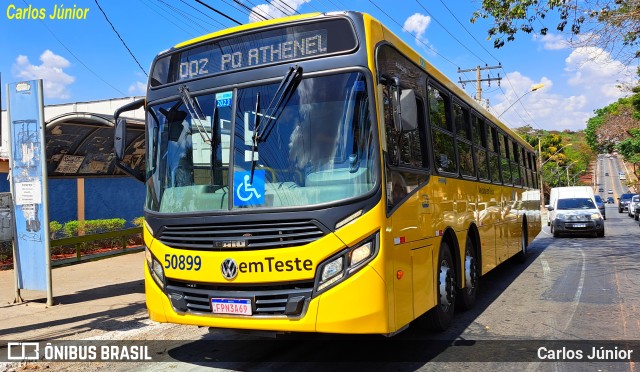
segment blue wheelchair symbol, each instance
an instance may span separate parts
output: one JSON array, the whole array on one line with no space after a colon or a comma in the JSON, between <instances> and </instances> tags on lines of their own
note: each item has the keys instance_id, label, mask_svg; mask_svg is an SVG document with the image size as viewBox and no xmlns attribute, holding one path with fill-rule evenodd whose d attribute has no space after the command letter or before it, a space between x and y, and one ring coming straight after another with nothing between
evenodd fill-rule
<instances>
[{"instance_id":1,"label":"blue wheelchair symbol","mask_svg":"<svg viewBox=\"0 0 640 372\"><path fill-rule=\"evenodd\" d=\"M251 177L251 172L234 172L234 188L235 193L234 202L234 206L239 206L260 205L264 204L265 184L265 170L254 170L253 183L250 183Z\"/></svg>"}]
</instances>

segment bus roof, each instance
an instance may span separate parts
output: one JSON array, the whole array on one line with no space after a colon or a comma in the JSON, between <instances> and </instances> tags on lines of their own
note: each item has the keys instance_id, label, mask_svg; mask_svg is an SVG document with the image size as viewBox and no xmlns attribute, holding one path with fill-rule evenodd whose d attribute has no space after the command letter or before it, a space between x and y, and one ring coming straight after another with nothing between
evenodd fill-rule
<instances>
[{"instance_id":1,"label":"bus roof","mask_svg":"<svg viewBox=\"0 0 640 372\"><path fill-rule=\"evenodd\" d=\"M420 66L431 75L440 83L453 92L466 103L475 110L483 115L494 123L502 130L513 135L514 139L518 140L520 144L532 151L536 150L517 133L507 126L491 113L483 107L465 91L459 87L445 75L434 66L426 60L417 52L382 23L374 18L370 17L382 27L385 39L389 41L404 54L415 62L417 66Z\"/></svg>"}]
</instances>

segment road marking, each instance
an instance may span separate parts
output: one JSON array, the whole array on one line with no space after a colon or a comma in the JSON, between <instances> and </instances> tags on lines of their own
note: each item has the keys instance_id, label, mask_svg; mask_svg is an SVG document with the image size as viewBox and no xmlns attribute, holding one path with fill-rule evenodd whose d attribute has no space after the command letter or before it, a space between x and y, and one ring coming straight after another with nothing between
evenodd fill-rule
<instances>
[{"instance_id":1,"label":"road marking","mask_svg":"<svg viewBox=\"0 0 640 372\"><path fill-rule=\"evenodd\" d=\"M543 271L543 276L546 280L547 279L549 275L551 270L549 265L547 261L545 260L541 260L542 267Z\"/></svg>"},{"instance_id":2,"label":"road marking","mask_svg":"<svg viewBox=\"0 0 640 372\"><path fill-rule=\"evenodd\" d=\"M573 309L569 318L563 330L566 331L571 323L572 319L576 313L578 305L579 305L580 299L583 289L584 282L586 270L585 271L586 265L586 261L584 251L580 248L578 248L581 254L582 258L582 265L581 269L580 278L573 301L574 303Z\"/></svg>"}]
</instances>

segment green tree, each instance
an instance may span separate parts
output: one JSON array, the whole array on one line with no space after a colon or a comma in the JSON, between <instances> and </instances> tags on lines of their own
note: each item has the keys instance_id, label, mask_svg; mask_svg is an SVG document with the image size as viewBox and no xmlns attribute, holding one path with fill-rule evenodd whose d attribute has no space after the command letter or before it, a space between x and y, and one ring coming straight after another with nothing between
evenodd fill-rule
<instances>
[{"instance_id":1,"label":"green tree","mask_svg":"<svg viewBox=\"0 0 640 372\"><path fill-rule=\"evenodd\" d=\"M617 144L616 148L619 153L624 156L625 160L633 164L633 168L634 174L638 175L638 166L640 163L640 129L630 129L629 132L630 137L624 140Z\"/></svg>"},{"instance_id":2,"label":"green tree","mask_svg":"<svg viewBox=\"0 0 640 372\"><path fill-rule=\"evenodd\" d=\"M520 0L482 0L481 9L473 13L471 20L472 23L481 18L490 20L493 24L488 31L489 39L493 38L495 49L504 46L506 42L513 41L518 32L535 33L546 35L549 31L549 19L557 16L556 30L574 36L579 34L584 35L581 45L596 46L620 56L628 62L639 56L638 47L640 41L638 33L640 26L640 1L636 0Z\"/></svg>"}]
</instances>

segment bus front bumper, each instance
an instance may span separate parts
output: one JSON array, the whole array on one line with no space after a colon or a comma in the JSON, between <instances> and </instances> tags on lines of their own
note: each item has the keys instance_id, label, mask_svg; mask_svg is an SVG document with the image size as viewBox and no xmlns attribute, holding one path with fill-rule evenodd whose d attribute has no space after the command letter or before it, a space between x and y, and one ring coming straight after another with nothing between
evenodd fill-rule
<instances>
[{"instance_id":1,"label":"bus front bumper","mask_svg":"<svg viewBox=\"0 0 640 372\"><path fill-rule=\"evenodd\" d=\"M151 277L148 266L145 264L145 286L147 306L150 317L153 321L221 328L258 330L263 331L336 333L367 334L387 334L395 331L390 321L387 291L384 281L372 267L367 266L341 283L314 297L307 299L300 315L293 316L281 315L255 315L251 316L215 314L205 309L180 311L175 308L169 298Z\"/></svg>"}]
</instances>

